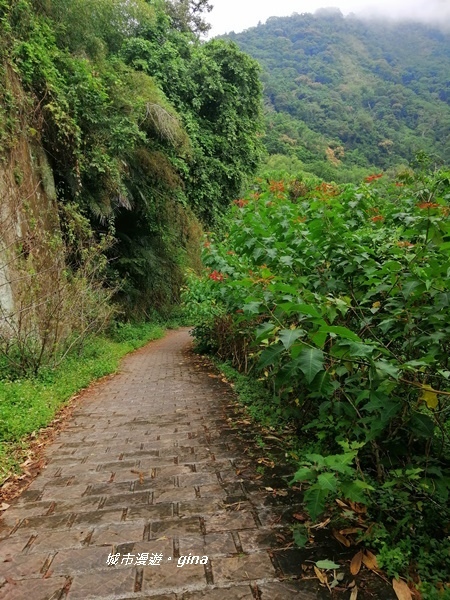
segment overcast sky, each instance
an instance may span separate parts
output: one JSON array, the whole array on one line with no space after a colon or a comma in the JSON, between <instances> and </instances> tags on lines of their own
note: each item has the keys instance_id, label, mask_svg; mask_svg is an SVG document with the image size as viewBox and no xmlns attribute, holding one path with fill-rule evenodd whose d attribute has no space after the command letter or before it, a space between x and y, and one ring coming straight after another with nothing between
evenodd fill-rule
<instances>
[{"instance_id":1,"label":"overcast sky","mask_svg":"<svg viewBox=\"0 0 450 600\"><path fill-rule=\"evenodd\" d=\"M299 13L314 12L319 8L332 7L338 7L344 15L351 13L368 15L373 14L390 16L396 18L418 18L422 20L435 21L442 24L444 20L450 25L450 0L210 0L214 7L206 18L213 26L209 37L232 31L238 32L257 25L259 21L263 22L271 16L288 16L295 12Z\"/></svg>"}]
</instances>

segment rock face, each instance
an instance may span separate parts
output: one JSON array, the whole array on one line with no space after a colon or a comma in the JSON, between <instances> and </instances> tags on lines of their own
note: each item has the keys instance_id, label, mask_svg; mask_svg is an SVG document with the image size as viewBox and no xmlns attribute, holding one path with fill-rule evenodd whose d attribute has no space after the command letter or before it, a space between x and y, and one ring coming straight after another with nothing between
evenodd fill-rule
<instances>
[{"instance_id":1,"label":"rock face","mask_svg":"<svg viewBox=\"0 0 450 600\"><path fill-rule=\"evenodd\" d=\"M61 234L56 199L56 191L51 167L36 130L30 127L30 104L13 70L6 65L2 82L10 98L14 99L7 115L10 123L8 143L3 145L0 163L0 332L14 329L19 323L28 320L43 301L52 285L55 271L52 267L62 260L59 250L61 246Z\"/></svg>"}]
</instances>

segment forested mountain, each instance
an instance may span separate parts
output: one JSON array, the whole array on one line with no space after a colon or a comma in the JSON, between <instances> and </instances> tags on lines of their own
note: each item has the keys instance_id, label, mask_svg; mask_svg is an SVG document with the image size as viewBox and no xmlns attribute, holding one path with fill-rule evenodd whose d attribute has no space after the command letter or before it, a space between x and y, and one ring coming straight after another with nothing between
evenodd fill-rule
<instances>
[{"instance_id":1,"label":"forested mountain","mask_svg":"<svg viewBox=\"0 0 450 600\"><path fill-rule=\"evenodd\" d=\"M284 18L270 18L265 24L227 36L262 64L266 111L267 131L265 141L270 155L288 155L290 160L272 158L269 163L299 166L299 160L305 168L329 180L343 181L360 177L367 168L384 169L409 162L418 151L423 151L446 163L450 162L450 31L410 21L396 22L361 20L351 16L344 18L338 9L325 9L313 14L298 14Z\"/></svg>"}]
</instances>

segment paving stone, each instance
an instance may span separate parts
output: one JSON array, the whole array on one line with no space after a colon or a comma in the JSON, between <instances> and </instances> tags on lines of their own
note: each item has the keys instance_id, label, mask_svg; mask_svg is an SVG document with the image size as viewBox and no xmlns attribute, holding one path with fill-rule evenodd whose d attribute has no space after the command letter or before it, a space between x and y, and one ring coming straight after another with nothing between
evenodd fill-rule
<instances>
[{"instance_id":1,"label":"paving stone","mask_svg":"<svg viewBox=\"0 0 450 600\"><path fill-rule=\"evenodd\" d=\"M311 582L298 581L292 582L282 581L284 582L268 583L259 586L258 585L262 600L313 600L323 597L317 590L317 586Z\"/></svg>"},{"instance_id":2,"label":"paving stone","mask_svg":"<svg viewBox=\"0 0 450 600\"><path fill-rule=\"evenodd\" d=\"M36 578L42 578L46 570L44 567L49 561L49 556L46 554L38 554L29 556L22 554L16 554L11 558L0 563L0 578L3 577L7 579L18 580Z\"/></svg>"},{"instance_id":3,"label":"paving stone","mask_svg":"<svg viewBox=\"0 0 450 600\"><path fill-rule=\"evenodd\" d=\"M112 524L101 527L96 527L91 537L90 544L98 546L105 545L116 545L118 544L142 540L145 532L145 523L121 523L119 524Z\"/></svg>"},{"instance_id":4,"label":"paving stone","mask_svg":"<svg viewBox=\"0 0 450 600\"><path fill-rule=\"evenodd\" d=\"M202 536L184 536L179 538L178 542L180 555L187 555L190 553L193 555L206 555L210 557L217 555L225 555L235 553L237 550L232 537L231 533L213 533Z\"/></svg>"},{"instance_id":5,"label":"paving stone","mask_svg":"<svg viewBox=\"0 0 450 600\"><path fill-rule=\"evenodd\" d=\"M205 517L205 524L207 533L218 531L248 529L255 528L256 524L252 513L248 512L241 512L237 511L235 512L223 512L218 514Z\"/></svg>"},{"instance_id":6,"label":"paving stone","mask_svg":"<svg viewBox=\"0 0 450 600\"><path fill-rule=\"evenodd\" d=\"M255 597L249 585L239 586L214 588L195 592L188 592L182 595L182 600L224 600L225 597L228 600L254 600Z\"/></svg>"},{"instance_id":7,"label":"paving stone","mask_svg":"<svg viewBox=\"0 0 450 600\"><path fill-rule=\"evenodd\" d=\"M116 569L113 567L105 571L93 571L89 573L78 574L74 576L67 598L67 600L81 600L109 598L127 594L133 594L135 587L135 579L136 577L134 569Z\"/></svg>"},{"instance_id":8,"label":"paving stone","mask_svg":"<svg viewBox=\"0 0 450 600\"><path fill-rule=\"evenodd\" d=\"M278 530L266 529L258 529L256 530L246 530L240 531L238 535L244 552L253 552L259 549L267 549L275 547L281 543L285 542L284 538L277 537L284 534L277 531Z\"/></svg>"},{"instance_id":9,"label":"paving stone","mask_svg":"<svg viewBox=\"0 0 450 600\"><path fill-rule=\"evenodd\" d=\"M60 577L49 579L39 579L16 581L18 582L7 581L0 589L1 596L2 600L59 600L63 590L67 583L66 578ZM32 597L30 592L32 589Z\"/></svg>"},{"instance_id":10,"label":"paving stone","mask_svg":"<svg viewBox=\"0 0 450 600\"><path fill-rule=\"evenodd\" d=\"M125 494L113 495L109 495L106 499L103 506L106 508L111 507L119 507L126 508L131 506L140 505L145 505L149 504L150 494L147 490L142 492L132 492Z\"/></svg>"},{"instance_id":11,"label":"paving stone","mask_svg":"<svg viewBox=\"0 0 450 600\"><path fill-rule=\"evenodd\" d=\"M32 541L32 542L27 549L27 554L38 552L45 552L56 551L68 548L81 548L87 545L89 540L92 535L92 529L83 529L81 530L76 530L62 531L39 533Z\"/></svg>"},{"instance_id":12,"label":"paving stone","mask_svg":"<svg viewBox=\"0 0 450 600\"><path fill-rule=\"evenodd\" d=\"M169 591L174 589L182 589L194 585L206 585L205 566L200 564L178 566L175 561L151 567L144 567L143 574L143 592L156 591Z\"/></svg>"},{"instance_id":13,"label":"paving stone","mask_svg":"<svg viewBox=\"0 0 450 600\"><path fill-rule=\"evenodd\" d=\"M224 502L219 498L199 498L191 501L183 501L179 502L178 511L178 516L190 516L197 515L202 516L210 513L214 513L224 510Z\"/></svg>"},{"instance_id":14,"label":"paving stone","mask_svg":"<svg viewBox=\"0 0 450 600\"><path fill-rule=\"evenodd\" d=\"M33 516L24 518L20 523L19 530L49 530L68 529L70 526L70 514L64 514L60 515L40 516Z\"/></svg>"},{"instance_id":15,"label":"paving stone","mask_svg":"<svg viewBox=\"0 0 450 600\"><path fill-rule=\"evenodd\" d=\"M172 503L160 503L160 504L141 506L130 507L126 517L127 521L140 520L158 520L166 518L170 518L174 516L173 505Z\"/></svg>"},{"instance_id":16,"label":"paving stone","mask_svg":"<svg viewBox=\"0 0 450 600\"><path fill-rule=\"evenodd\" d=\"M11 537L9 538L8 545L4 544L0 544L0 563L6 560L12 559L11 557L19 555L23 552L30 540L30 535L23 537L24 536Z\"/></svg>"},{"instance_id":17,"label":"paving stone","mask_svg":"<svg viewBox=\"0 0 450 600\"><path fill-rule=\"evenodd\" d=\"M198 496L194 487L190 488L185 487L181 488L177 488L173 487L172 489L158 489L153 492L153 504L164 502L181 502L186 501L193 500Z\"/></svg>"},{"instance_id":18,"label":"paving stone","mask_svg":"<svg viewBox=\"0 0 450 600\"><path fill-rule=\"evenodd\" d=\"M265 553L256 553L258 554L244 555L228 558L224 558L211 561L214 579L215 583L221 583L226 582L265 579L275 577L275 570L270 560L269 556Z\"/></svg>"},{"instance_id":19,"label":"paving stone","mask_svg":"<svg viewBox=\"0 0 450 600\"><path fill-rule=\"evenodd\" d=\"M177 535L182 536L192 534L202 534L202 528L200 519L195 517L181 519L177 518L172 520L152 522L150 526L150 539L158 538L162 536Z\"/></svg>"},{"instance_id":20,"label":"paving stone","mask_svg":"<svg viewBox=\"0 0 450 600\"><path fill-rule=\"evenodd\" d=\"M72 548L58 551L51 564L51 571L52 575L60 575L68 576L77 573L83 573L98 569L103 569L107 568L107 561L109 554L113 552L113 546L100 546L102 547Z\"/></svg>"},{"instance_id":21,"label":"paving stone","mask_svg":"<svg viewBox=\"0 0 450 600\"><path fill-rule=\"evenodd\" d=\"M76 515L73 525L75 527L85 526L83 527L98 525L103 524L120 523L123 519L123 510L97 510L99 511L82 513Z\"/></svg>"}]
</instances>

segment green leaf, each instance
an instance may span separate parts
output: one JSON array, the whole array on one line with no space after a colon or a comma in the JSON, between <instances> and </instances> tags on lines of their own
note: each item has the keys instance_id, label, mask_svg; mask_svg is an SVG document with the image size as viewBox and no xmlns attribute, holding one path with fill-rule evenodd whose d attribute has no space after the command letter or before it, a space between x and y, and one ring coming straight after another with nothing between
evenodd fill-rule
<instances>
[{"instance_id":1,"label":"green leaf","mask_svg":"<svg viewBox=\"0 0 450 600\"><path fill-rule=\"evenodd\" d=\"M293 478L291 482L290 481L291 484L300 481L310 481L314 479L315 479L316 475L315 471L312 469L308 467L302 467L295 473Z\"/></svg>"},{"instance_id":2,"label":"green leaf","mask_svg":"<svg viewBox=\"0 0 450 600\"><path fill-rule=\"evenodd\" d=\"M312 306L305 304L294 303L285 303L279 304L277 308L281 309L288 315L295 314L293 313L298 313L321 319L321 314L317 310L317 309Z\"/></svg>"},{"instance_id":3,"label":"green leaf","mask_svg":"<svg viewBox=\"0 0 450 600\"><path fill-rule=\"evenodd\" d=\"M353 474L354 470L350 465L352 464L354 460L356 455L356 451L355 451L337 455L330 455L324 458L324 466L328 467L328 468L343 474Z\"/></svg>"},{"instance_id":4,"label":"green leaf","mask_svg":"<svg viewBox=\"0 0 450 600\"><path fill-rule=\"evenodd\" d=\"M296 340L303 334L303 330L297 329L293 330L289 329L285 329L280 331L278 335L286 350L289 350Z\"/></svg>"},{"instance_id":5,"label":"green leaf","mask_svg":"<svg viewBox=\"0 0 450 600\"><path fill-rule=\"evenodd\" d=\"M319 569L328 570L332 570L341 568L341 565L329 560L320 560L315 563L316 565Z\"/></svg>"},{"instance_id":6,"label":"green leaf","mask_svg":"<svg viewBox=\"0 0 450 600\"><path fill-rule=\"evenodd\" d=\"M262 303L260 302L251 302L249 303L244 305L243 308L243 312L250 315L253 314L257 314L259 313L259 309Z\"/></svg>"},{"instance_id":7,"label":"green leaf","mask_svg":"<svg viewBox=\"0 0 450 600\"><path fill-rule=\"evenodd\" d=\"M377 374L386 377L391 377L397 380L399 377L400 373L398 368L386 361L382 361L380 360L373 363L377 371Z\"/></svg>"},{"instance_id":8,"label":"green leaf","mask_svg":"<svg viewBox=\"0 0 450 600\"><path fill-rule=\"evenodd\" d=\"M343 338L356 342L361 342L361 338L348 328L340 326L320 326L319 333L323 332L326 333L332 333L338 335Z\"/></svg>"},{"instance_id":9,"label":"green leaf","mask_svg":"<svg viewBox=\"0 0 450 600\"><path fill-rule=\"evenodd\" d=\"M345 482L342 482L340 486L340 491L343 493L344 497L349 499L354 502L362 503L363 504L367 502L367 497L365 493L365 490L361 488L357 481L349 481Z\"/></svg>"},{"instance_id":10,"label":"green leaf","mask_svg":"<svg viewBox=\"0 0 450 600\"><path fill-rule=\"evenodd\" d=\"M324 489L318 485L314 484L305 492L304 499L305 504L309 514L314 521L322 514L325 508L326 503L326 499L328 495L328 490Z\"/></svg>"},{"instance_id":11,"label":"green leaf","mask_svg":"<svg viewBox=\"0 0 450 600\"><path fill-rule=\"evenodd\" d=\"M273 323L267 322L259 326L256 331L256 337L254 341L259 342L264 339L267 339L271 333L272 333L276 326Z\"/></svg>"},{"instance_id":12,"label":"green leaf","mask_svg":"<svg viewBox=\"0 0 450 600\"><path fill-rule=\"evenodd\" d=\"M305 376L307 383L311 383L317 374L324 369L324 355L321 350L314 348L304 348L298 357L297 360L300 369Z\"/></svg>"},{"instance_id":13,"label":"green leaf","mask_svg":"<svg viewBox=\"0 0 450 600\"><path fill-rule=\"evenodd\" d=\"M311 341L320 348L324 348L328 335L329 334L325 331L319 330L321 331L316 332L310 336Z\"/></svg>"},{"instance_id":14,"label":"green leaf","mask_svg":"<svg viewBox=\"0 0 450 600\"><path fill-rule=\"evenodd\" d=\"M433 420L430 416L420 413L415 413L412 417L409 424L411 431L419 437L430 438L433 436L435 428L435 424Z\"/></svg>"},{"instance_id":15,"label":"green leaf","mask_svg":"<svg viewBox=\"0 0 450 600\"><path fill-rule=\"evenodd\" d=\"M305 547L309 539L307 532L306 527L302 526L297 526L293 531L293 535L294 541L297 547L301 548Z\"/></svg>"},{"instance_id":16,"label":"green leaf","mask_svg":"<svg viewBox=\"0 0 450 600\"><path fill-rule=\"evenodd\" d=\"M277 361L279 357L284 350L284 346L279 342L272 345L265 349L262 353L259 359L258 367L261 369L274 365Z\"/></svg>"},{"instance_id":17,"label":"green leaf","mask_svg":"<svg viewBox=\"0 0 450 600\"><path fill-rule=\"evenodd\" d=\"M414 280L413 281L409 281L405 283L402 287L402 293L406 300L419 286L421 286L422 285L420 281Z\"/></svg>"},{"instance_id":18,"label":"green leaf","mask_svg":"<svg viewBox=\"0 0 450 600\"><path fill-rule=\"evenodd\" d=\"M337 488L337 481L336 476L332 473L321 473L318 477L317 483L323 488L331 492L335 492Z\"/></svg>"}]
</instances>

